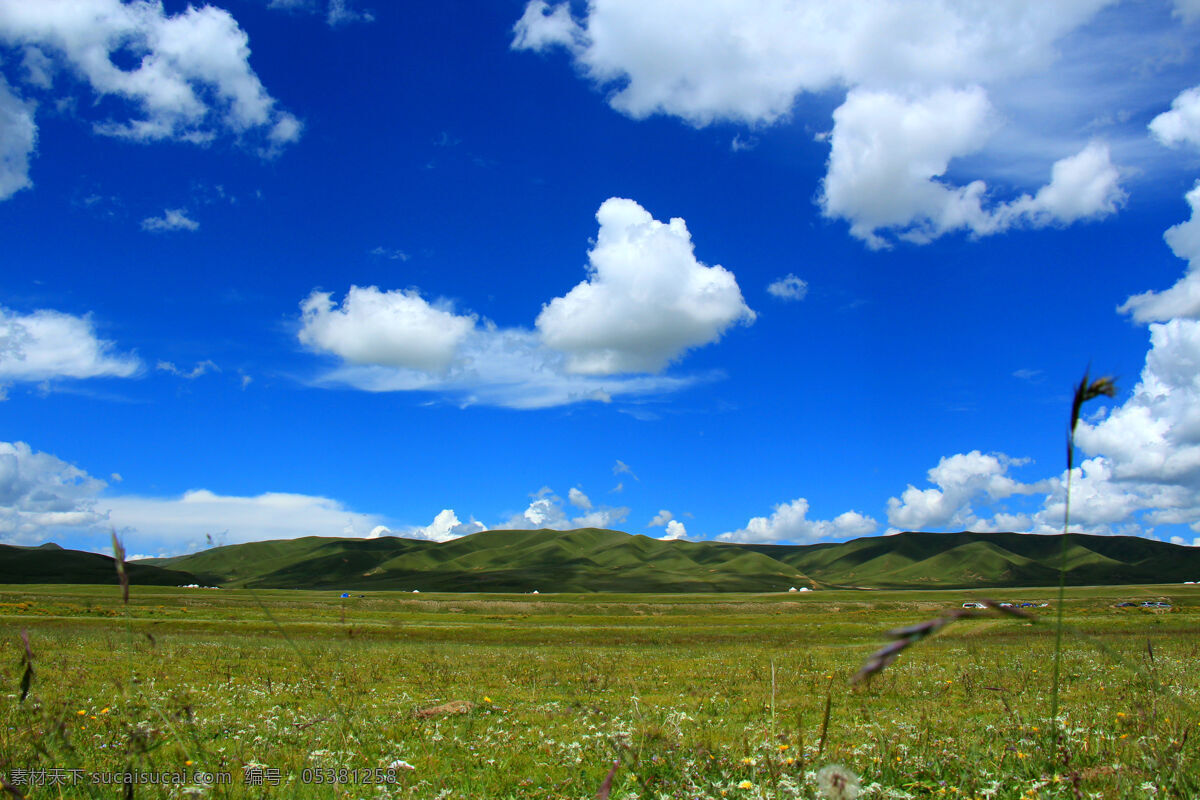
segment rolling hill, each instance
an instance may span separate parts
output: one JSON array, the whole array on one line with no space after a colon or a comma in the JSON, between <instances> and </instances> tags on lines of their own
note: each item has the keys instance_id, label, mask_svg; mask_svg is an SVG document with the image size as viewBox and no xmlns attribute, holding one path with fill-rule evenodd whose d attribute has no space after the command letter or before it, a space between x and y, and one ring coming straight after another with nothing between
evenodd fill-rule
<instances>
[{"instance_id":1,"label":"rolling hill","mask_svg":"<svg viewBox=\"0 0 1200 800\"><path fill-rule=\"evenodd\" d=\"M774 592L792 587L885 589L914 588L946 589L1045 586L1058 584L1061 537L1008 533L939 533L917 532L801 546L659 540L610 530L588 528L575 530L487 531L441 543L392 537L369 539L311 537L216 547L193 554L131 562L129 574L134 583L171 584L197 583L229 587L478 592ZM1139 538L1070 534L1067 538L1067 583L1074 585L1169 583L1200 579L1200 549ZM0 582L115 583L111 558L44 545L39 548L0 546Z\"/></svg>"},{"instance_id":2,"label":"rolling hill","mask_svg":"<svg viewBox=\"0 0 1200 800\"><path fill-rule=\"evenodd\" d=\"M51 543L35 547L0 545L0 583L78 583L114 585L118 583L114 559L107 555L65 549ZM132 585L177 585L195 583L197 579L189 572L138 562L129 562L125 571Z\"/></svg>"}]
</instances>

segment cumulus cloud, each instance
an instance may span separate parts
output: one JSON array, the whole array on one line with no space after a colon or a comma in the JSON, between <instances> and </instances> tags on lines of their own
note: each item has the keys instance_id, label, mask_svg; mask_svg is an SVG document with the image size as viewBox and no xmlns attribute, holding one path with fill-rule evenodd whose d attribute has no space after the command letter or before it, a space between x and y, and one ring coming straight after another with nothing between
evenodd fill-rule
<instances>
[{"instance_id":1,"label":"cumulus cloud","mask_svg":"<svg viewBox=\"0 0 1200 800\"><path fill-rule=\"evenodd\" d=\"M1079 446L1087 453L1103 455L1111 461L1113 475L1120 480L1184 486L1200 490L1200 321L1177 319L1169 322L1149 325L1151 346L1139 380L1127 401L1098 422L1080 421L1076 436Z\"/></svg>"},{"instance_id":2,"label":"cumulus cloud","mask_svg":"<svg viewBox=\"0 0 1200 800\"><path fill-rule=\"evenodd\" d=\"M53 91L59 71L76 77L99 98L112 97L121 101L122 114L93 123L98 133L139 141L176 140L203 144L226 132L248 142L258 138L260 152L269 156L300 137L301 123L291 114L280 109L249 65L249 38L227 11L208 5L168 15L160 2L122 2L118 0L65 0L61 2L29 2L0 0L0 44L23 49L23 80L36 91ZM22 101L0 80L0 200L29 185L28 160L37 139L31 104ZM126 69L116 63L129 56L137 65ZM59 81L61 92L70 89Z\"/></svg>"},{"instance_id":3,"label":"cumulus cloud","mask_svg":"<svg viewBox=\"0 0 1200 800\"><path fill-rule=\"evenodd\" d=\"M166 209L161 217L149 217L142 220L141 225L143 230L151 232L160 232L184 230L195 231L199 229L199 223L189 217L185 209Z\"/></svg>"},{"instance_id":4,"label":"cumulus cloud","mask_svg":"<svg viewBox=\"0 0 1200 800\"><path fill-rule=\"evenodd\" d=\"M0 38L12 45L37 46L44 54L61 61L88 84L96 94L120 97L141 113L128 121L110 120L96 125L99 132L140 140L172 138L204 142L225 131L243 135L255 130L269 131L291 115L280 111L249 65L249 38L229 13L213 6L191 7L176 15L167 15L160 3L123 3L118 0L73 0L67 3L28 3L6 0L0 4ZM123 70L112 58L122 51L138 58L137 67Z\"/></svg>"},{"instance_id":5,"label":"cumulus cloud","mask_svg":"<svg viewBox=\"0 0 1200 800\"><path fill-rule=\"evenodd\" d=\"M994 112L983 88L941 89L914 99L893 92L853 90L834 114L831 154L819 201L825 216L848 220L851 234L877 249L890 244L879 232L888 231L909 242L926 243L949 232L963 230L977 236L994 234L1018 225L1041 227L1113 214L1125 197L1107 147L1096 142L1052 165L1050 182L1032 196L1026 194L1007 203L987 204L987 185L980 179L959 187L943 180L952 159L980 151L995 126Z\"/></svg>"},{"instance_id":6,"label":"cumulus cloud","mask_svg":"<svg viewBox=\"0 0 1200 800\"><path fill-rule=\"evenodd\" d=\"M590 527L599 528L610 528L623 522L628 516L630 509L626 507L594 506L588 505L586 513L570 518L563 507L562 500L548 487L544 487L532 495L530 505L523 511L512 516L500 524L492 526L491 530L506 530L551 529L564 530Z\"/></svg>"},{"instance_id":7,"label":"cumulus cloud","mask_svg":"<svg viewBox=\"0 0 1200 800\"><path fill-rule=\"evenodd\" d=\"M472 518L467 522L461 522L453 509L443 509L435 517L432 523L428 526L409 528L401 534L407 538L425 539L437 542L443 542L481 531L486 530L486 526Z\"/></svg>"},{"instance_id":8,"label":"cumulus cloud","mask_svg":"<svg viewBox=\"0 0 1200 800\"><path fill-rule=\"evenodd\" d=\"M514 27L513 49L537 51L565 49L583 76L605 91L611 107L638 120L653 114L673 115L697 127L723 120L763 126L787 117L799 95L848 90L845 101L835 114L829 168L820 197L826 215L848 220L853 234L876 248L885 242L876 231L892 229L905 240L921 243L956 230L982 236L1020 225L1063 224L1113 213L1123 196L1106 149L1098 145L1071 156L1064 146L1049 185L1009 206L985 207L987 185L977 180L955 185L944 178L953 160L983 151L998 130L1046 130L1040 120L1013 120L1013 116L1036 113L1021 91L1003 114L994 110L984 88L1045 71L1056 61L1059 41L1087 23L1112 0L1080 0L1048 4L1029 0L1007 4L861 0L838 3L785 3L774 0L704 0L688 4L686 14L627 0L594 0L580 17L572 16L570 4L531 0ZM1063 97L1082 105L1091 91L1062 91ZM1061 116L1063 109L1050 103L1039 113ZM872 193L870 186L885 181L886 191Z\"/></svg>"},{"instance_id":9,"label":"cumulus cloud","mask_svg":"<svg viewBox=\"0 0 1200 800\"><path fill-rule=\"evenodd\" d=\"M569 502L576 507L586 510L591 510L593 506L590 498L578 488L572 487L568 493Z\"/></svg>"},{"instance_id":10,"label":"cumulus cloud","mask_svg":"<svg viewBox=\"0 0 1200 800\"><path fill-rule=\"evenodd\" d=\"M1200 533L1200 321L1180 319L1149 325L1151 345L1141 375L1129 398L1111 410L1106 405L1078 423L1075 442L1086 457L1070 476L1072 530L1100 534L1151 534L1157 526L1186 525ZM888 500L888 520L894 528L915 529L939 528L1054 533L1062 531L1068 475L1064 472L1035 483L1022 483L1009 474L1011 468L1026 463L999 453L985 454L975 451L941 459L928 476L935 488L919 489L910 485L900 497ZM1000 500L1041 493L1040 507L1029 512L1011 511ZM980 518L973 506L986 503L997 511L992 518Z\"/></svg>"},{"instance_id":11,"label":"cumulus cloud","mask_svg":"<svg viewBox=\"0 0 1200 800\"><path fill-rule=\"evenodd\" d=\"M1076 432L1076 445L1087 457L1070 473L1071 530L1097 534L1155 535L1159 526L1186 526L1200 534L1200 320L1177 319L1149 325L1150 345L1141 374L1128 399L1116 407L1102 406L1079 422ZM888 519L894 532L900 529L1003 530L1049 534L1062 532L1068 480L1066 472L1029 484L1011 476L1010 469L1028 462L999 453L984 454L977 450L943 458L927 475L932 488L920 489L910 484L901 496L888 499ZM1039 504L1027 510L1010 509L1005 502L1037 494ZM975 507L986 505L995 513L990 517L982 516Z\"/></svg>"},{"instance_id":12,"label":"cumulus cloud","mask_svg":"<svg viewBox=\"0 0 1200 800\"><path fill-rule=\"evenodd\" d=\"M37 133L33 117L33 106L14 95L4 77L0 74L0 201L5 200L20 190L33 186L29 176L29 162L36 145Z\"/></svg>"},{"instance_id":13,"label":"cumulus cloud","mask_svg":"<svg viewBox=\"0 0 1200 800\"><path fill-rule=\"evenodd\" d=\"M1200 213L1200 181L1185 195L1192 214L1188 220L1171 227L1164 233L1164 238L1176 256L1188 262L1188 267L1183 277L1170 288L1160 292L1150 291L1131 296L1117 310L1129 314L1139 323L1161 322L1177 318L1200 319Z\"/></svg>"},{"instance_id":14,"label":"cumulus cloud","mask_svg":"<svg viewBox=\"0 0 1200 800\"><path fill-rule=\"evenodd\" d=\"M50 454L35 451L25 442L0 442L0 543L30 545L44 542L57 528L90 526L105 519L96 508L96 496L107 485L104 481L91 476L85 471Z\"/></svg>"},{"instance_id":15,"label":"cumulus cloud","mask_svg":"<svg viewBox=\"0 0 1200 800\"><path fill-rule=\"evenodd\" d=\"M1185 144L1193 146L1200 146L1200 87L1193 87L1180 93L1171 104L1171 109L1156 116L1148 125L1151 134L1161 143L1167 146L1176 146Z\"/></svg>"},{"instance_id":16,"label":"cumulus cloud","mask_svg":"<svg viewBox=\"0 0 1200 800\"><path fill-rule=\"evenodd\" d=\"M344 363L321 377L317 382L345 384L369 391L428 391L449 394L465 405L479 403L526 409L675 391L711 376L675 377L655 374L693 348L716 341L731 324L753 320L732 274L720 266L707 267L696 260L684 220L659 223L635 202L613 198L601 205L599 237L592 253L588 279L542 308L534 329L499 327L472 314L456 314L447 302L431 304L415 290L382 291L375 287L352 287L339 309L328 292L314 291L303 303L299 340L315 350L339 356Z\"/></svg>"},{"instance_id":17,"label":"cumulus cloud","mask_svg":"<svg viewBox=\"0 0 1200 800\"><path fill-rule=\"evenodd\" d=\"M806 498L798 498L792 501L775 505L773 512L769 517L752 517L744 528L724 533L717 537L721 541L762 543L788 541L796 543L805 543L865 536L874 532L878 527L877 521L856 511L847 511L831 520L811 520L807 518L809 504Z\"/></svg>"},{"instance_id":18,"label":"cumulus cloud","mask_svg":"<svg viewBox=\"0 0 1200 800\"><path fill-rule=\"evenodd\" d=\"M339 308L335 307L331 293L314 291L302 304L302 327L299 334L300 341L314 348L331 352L354 364L367 364L427 371L444 371L454 358L459 346L475 326L475 317L456 315L449 307L437 308L426 301L415 291L381 291L373 286L362 288L353 285Z\"/></svg>"},{"instance_id":19,"label":"cumulus cloud","mask_svg":"<svg viewBox=\"0 0 1200 800\"><path fill-rule=\"evenodd\" d=\"M892 497L887 502L888 523L895 528L917 530L949 526L958 529L988 529L988 522L976 516L971 504L981 499L995 501L1018 495L1025 495L1047 490L1051 484L1043 482L1028 485L1008 476L1008 469L1028 462L999 453L984 453L974 450L968 453L941 458L937 466L928 471L927 476L935 488L919 489L910 483L900 498Z\"/></svg>"},{"instance_id":20,"label":"cumulus cloud","mask_svg":"<svg viewBox=\"0 0 1200 800\"><path fill-rule=\"evenodd\" d=\"M673 541L687 539L687 532L685 526L677 520L671 520L666 523L666 529L664 535L658 538L662 541Z\"/></svg>"},{"instance_id":21,"label":"cumulus cloud","mask_svg":"<svg viewBox=\"0 0 1200 800\"><path fill-rule=\"evenodd\" d=\"M719 265L708 267L696 260L690 233L681 217L662 224L632 199L610 198L603 203L596 216L600 226L595 246L589 253L589 277L565 295L545 304L535 323L547 347L567 354L567 371L588 376L633 372L659 372L690 349L717 341L728 327L737 322L751 323L756 315L745 304L733 274Z\"/></svg>"},{"instance_id":22,"label":"cumulus cloud","mask_svg":"<svg viewBox=\"0 0 1200 800\"><path fill-rule=\"evenodd\" d=\"M772 122L787 113L800 93L825 91L840 85L906 86L936 82L959 83L998 78L1049 65L1054 58L1054 42L1086 21L1109 0L1081 0L1049 4L1030 1L1009 4L902 1L898 2L784 3L771 0L702 0L675 12L658 6L626 0L594 0L581 21L572 17L567 2L550 6L542 0L531 0L514 29L513 49L539 50L564 46L587 77L600 86L616 88L607 98L614 108L635 118L663 112L702 126L719 119L755 123Z\"/></svg>"},{"instance_id":23,"label":"cumulus cloud","mask_svg":"<svg viewBox=\"0 0 1200 800\"><path fill-rule=\"evenodd\" d=\"M770 283L767 288L768 293L779 299L787 301L804 299L808 291L807 282L790 273L785 276Z\"/></svg>"},{"instance_id":24,"label":"cumulus cloud","mask_svg":"<svg viewBox=\"0 0 1200 800\"><path fill-rule=\"evenodd\" d=\"M0 384L12 381L39 381L63 378L130 377L141 369L141 361L134 356L116 353L114 342L97 338L93 323L89 315L79 317L51 310L38 310L25 315L0 307Z\"/></svg>"}]
</instances>

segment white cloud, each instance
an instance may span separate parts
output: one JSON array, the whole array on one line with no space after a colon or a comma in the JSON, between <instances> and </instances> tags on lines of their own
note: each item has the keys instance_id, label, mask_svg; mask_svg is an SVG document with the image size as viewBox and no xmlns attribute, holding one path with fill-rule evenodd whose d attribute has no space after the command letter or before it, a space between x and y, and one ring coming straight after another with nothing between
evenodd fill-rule
<instances>
[{"instance_id":1,"label":"white cloud","mask_svg":"<svg viewBox=\"0 0 1200 800\"><path fill-rule=\"evenodd\" d=\"M808 290L807 282L790 273L787 275L768 284L767 290L771 295L782 300L801 300L806 297Z\"/></svg>"},{"instance_id":2,"label":"white cloud","mask_svg":"<svg viewBox=\"0 0 1200 800\"><path fill-rule=\"evenodd\" d=\"M1200 147L1200 87L1193 87L1180 93L1171 104L1171 109L1156 116L1148 126L1151 133L1158 141L1167 146L1176 146L1184 144Z\"/></svg>"},{"instance_id":3,"label":"white cloud","mask_svg":"<svg viewBox=\"0 0 1200 800\"><path fill-rule=\"evenodd\" d=\"M603 203L596 216L600 226L595 246L589 253L589 277L565 295L545 304L535 323L547 347L567 353L567 371L590 376L634 372L659 372L690 349L717 341L728 327L737 322L752 323L756 314L745 305L733 274L720 266L709 267L696 260L690 233L681 217L663 224L633 200L610 198Z\"/></svg>"},{"instance_id":4,"label":"white cloud","mask_svg":"<svg viewBox=\"0 0 1200 800\"><path fill-rule=\"evenodd\" d=\"M758 123L774 121L788 112L799 94L862 84L885 87L974 82L1025 72L1053 62L1055 41L1082 24L1109 0L1046 3L1031 1L1002 4L902 1L883 4L875 2L799 3L770 0L698 0L676 10L633 0L596 0L588 4L584 20L571 19L567 2L550 7L542 0L532 0L515 28L514 49L541 50L558 45L567 48L584 74L599 86L618 87L607 98L614 108L635 118L663 112L702 126L718 119Z\"/></svg>"},{"instance_id":5,"label":"white cloud","mask_svg":"<svg viewBox=\"0 0 1200 800\"><path fill-rule=\"evenodd\" d=\"M114 353L114 342L98 339L90 316L78 317L44 308L25 315L0 307L0 384L9 381L39 381L60 378L130 377L140 370L141 362L134 356Z\"/></svg>"},{"instance_id":6,"label":"white cloud","mask_svg":"<svg viewBox=\"0 0 1200 800\"><path fill-rule=\"evenodd\" d=\"M497 329L491 325L475 328L462 342L456 360L441 373L376 365L343 365L318 378L318 384L344 384L366 391L427 391L446 395L464 406L480 404L518 409L538 409L583 402L611 402L614 398L660 394L678 391L706 378L702 376L679 377L661 376L599 377L573 375L565 370L565 356L545 349L536 333L519 329Z\"/></svg>"},{"instance_id":7,"label":"white cloud","mask_svg":"<svg viewBox=\"0 0 1200 800\"><path fill-rule=\"evenodd\" d=\"M996 223L1001 229L1017 224L1039 227L1055 224L1068 224L1082 220L1097 219L1115 213L1127 196L1119 184L1120 174L1111 161L1109 147L1093 141L1077 154L1061 159L1052 165L1050 183L1044 186L1032 197L1026 195L998 207L995 213Z\"/></svg>"},{"instance_id":8,"label":"white cloud","mask_svg":"<svg viewBox=\"0 0 1200 800\"><path fill-rule=\"evenodd\" d=\"M572 17L569 4L531 0L514 28L514 50L566 49L581 74L603 90L611 107L638 120L653 114L672 115L698 127L725 120L759 127L788 117L799 95L848 91L828 139L833 147L821 198L824 213L850 221L853 234L877 248L886 242L877 232L891 229L905 240L922 243L955 230L983 236L1021 225L1065 224L1113 213L1123 197L1108 149L1098 143L1069 156L1090 124L1105 114L1121 116L1121 103L1144 102L1145 86L1112 88L1113 47L1106 32L1129 22L1123 18L1082 34L1087 24L1115 0L1080 0L1052 3L1024 0L1006 3L847 0L839 3L772 0L698 0L679 10L633 0L594 0L579 18ZM955 183L946 178L952 162L970 154L973 168L1000 174L1028 175L1033 161L1041 172L1057 158L1051 182L1037 193L986 209L987 187L981 179ZM1120 50L1130 70L1142 67L1139 47L1126 45ZM1035 94L1019 82L1035 74L1043 85ZM993 87L1006 102L998 112L987 97ZM1074 60L1067 69L1053 69L1065 49Z\"/></svg>"},{"instance_id":9,"label":"white cloud","mask_svg":"<svg viewBox=\"0 0 1200 800\"><path fill-rule=\"evenodd\" d=\"M81 79L97 97L119 97L124 113L93 123L98 133L142 141L170 139L203 144L226 132L245 140L257 134L267 143L260 150L267 156L299 137L301 124L293 115L279 109L250 66L248 37L228 12L212 6L191 7L175 15L166 14L160 2L122 2L118 0L59 0L55 2L0 1L0 43L24 49L24 80L40 91L54 88L53 73L60 68ZM34 131L32 115L7 90L0 86L0 140L5 143L3 176L10 178L32 150ZM136 60L136 66L125 69L113 61L121 53Z\"/></svg>"},{"instance_id":10,"label":"white cloud","mask_svg":"<svg viewBox=\"0 0 1200 800\"><path fill-rule=\"evenodd\" d=\"M1124 528L1114 531L1113 526L1131 523L1136 512L1149 509L1154 501L1129 484L1124 485L1113 479L1112 462L1102 456L1084 460L1071 474L1071 514L1070 523L1071 531L1101 534L1121 532ZM1033 515L1031 533L1061 533L1063 528L1066 490L1066 472L1051 481L1052 491L1044 500L1042 509Z\"/></svg>"},{"instance_id":11,"label":"white cloud","mask_svg":"<svg viewBox=\"0 0 1200 800\"><path fill-rule=\"evenodd\" d=\"M633 201L614 199L604 202L598 214L601 224L598 242L592 253L591 277L544 307L536 322L538 329L501 328L474 315L455 314L448 303L430 304L415 290L384 292L375 287L352 287L339 310L327 292L314 291L302 304L300 342L337 356L347 362L323 375L317 383L350 385L368 391L429 391L450 395L464 405L479 403L526 409L672 392L714 376L619 375L615 373L657 372L692 348L715 341L732 322L753 320L731 273L720 267L706 267L695 260L684 220L659 223Z\"/></svg>"},{"instance_id":12,"label":"white cloud","mask_svg":"<svg viewBox=\"0 0 1200 800\"><path fill-rule=\"evenodd\" d=\"M382 515L354 512L331 498L273 491L255 496L225 496L206 490L191 490L178 497L102 496L107 483L52 455L34 451L24 442L0 442L0 542L31 545L69 533L91 532L106 542L108 528L115 529L127 547L164 554L195 552L213 543L230 544L307 536L337 536L368 539L391 534L440 542L486 529L474 519L462 523L451 508L442 510L429 525L399 529L387 525ZM112 481L121 482L121 476L113 472Z\"/></svg>"},{"instance_id":13,"label":"white cloud","mask_svg":"<svg viewBox=\"0 0 1200 800\"><path fill-rule=\"evenodd\" d=\"M333 27L359 22L374 22L374 16L371 12L353 8L347 0L329 0L326 18L327 24Z\"/></svg>"},{"instance_id":14,"label":"white cloud","mask_svg":"<svg viewBox=\"0 0 1200 800\"><path fill-rule=\"evenodd\" d=\"M744 528L724 533L717 537L721 541L766 543L785 541L804 543L863 536L873 533L878 527L877 520L854 511L847 511L832 520L811 520L806 517L810 507L806 498L798 498L792 501L776 505L770 517L752 517Z\"/></svg>"},{"instance_id":15,"label":"white cloud","mask_svg":"<svg viewBox=\"0 0 1200 800\"><path fill-rule=\"evenodd\" d=\"M33 186L29 176L29 159L36 146L37 130L33 118L33 106L21 100L13 94L4 78L0 74L0 201L5 200L20 190Z\"/></svg>"},{"instance_id":16,"label":"white cloud","mask_svg":"<svg viewBox=\"0 0 1200 800\"><path fill-rule=\"evenodd\" d=\"M570 528L593 528L610 529L624 522L631 510L627 507L617 507L613 508L605 507L591 510L587 513L577 517L572 518Z\"/></svg>"},{"instance_id":17,"label":"white cloud","mask_svg":"<svg viewBox=\"0 0 1200 800\"><path fill-rule=\"evenodd\" d=\"M587 495L577 488L573 487L568 492L569 503L577 507L586 510L592 510L592 503L590 499Z\"/></svg>"},{"instance_id":18,"label":"white cloud","mask_svg":"<svg viewBox=\"0 0 1200 800\"><path fill-rule=\"evenodd\" d=\"M551 9L544 0L530 0L521 18L514 26L515 35L513 45L515 49L541 50L553 45L560 45L574 50L580 42L582 36L565 3Z\"/></svg>"},{"instance_id":19,"label":"white cloud","mask_svg":"<svg viewBox=\"0 0 1200 800\"><path fill-rule=\"evenodd\" d=\"M648 523L647 527L655 527L667 525L673 518L673 514L669 510L663 509Z\"/></svg>"},{"instance_id":20,"label":"white cloud","mask_svg":"<svg viewBox=\"0 0 1200 800\"><path fill-rule=\"evenodd\" d=\"M291 493L273 492L252 496L226 496L198 488L177 497L144 497L131 495L105 498L98 501L97 508L107 512L107 522L115 528L125 544L146 551L155 550L170 553L194 552L209 544L209 536L220 545L308 536L337 536L365 538L384 522L380 516L351 511L338 501L329 498Z\"/></svg>"},{"instance_id":21,"label":"white cloud","mask_svg":"<svg viewBox=\"0 0 1200 800\"><path fill-rule=\"evenodd\" d=\"M53 84L55 68L51 59L39 48L35 46L28 46L23 49L22 65L25 81L38 88L47 90L51 88Z\"/></svg>"},{"instance_id":22,"label":"white cloud","mask_svg":"<svg viewBox=\"0 0 1200 800\"><path fill-rule=\"evenodd\" d=\"M1200 321L1178 319L1149 326L1151 345L1139 380L1126 402L1110 410L1103 406L1080 421L1076 431L1076 445L1087 456L1071 475L1071 530L1089 533L1146 535L1158 526L1185 525L1200 533ZM919 529L938 528L1053 533L1062 531L1067 485L1066 472L1035 483L1021 483L1008 474L1010 467L1024 463L1001 454L984 454L974 451L941 459L928 478L937 487L922 490L910 485L900 497L888 500L888 520L894 528ZM998 502L1016 496L1044 492L1040 507L1032 513L1010 511ZM988 503L997 511L991 519L978 517L973 507L975 503Z\"/></svg>"},{"instance_id":23,"label":"white cloud","mask_svg":"<svg viewBox=\"0 0 1200 800\"><path fill-rule=\"evenodd\" d=\"M48 539L56 528L89 526L102 521L105 516L96 510L96 496L106 486L105 482L50 454L34 451L25 442L0 442L0 542L26 545L37 544Z\"/></svg>"},{"instance_id":24,"label":"white cloud","mask_svg":"<svg viewBox=\"0 0 1200 800\"><path fill-rule=\"evenodd\" d=\"M1164 233L1164 238L1176 256L1189 262L1187 272L1169 289L1159 292L1149 291L1130 297L1118 308L1119 312L1131 314L1137 322L1146 323L1181 318L1200 319L1200 212L1200 181L1185 195L1192 214L1188 220L1171 227Z\"/></svg>"},{"instance_id":25,"label":"white cloud","mask_svg":"<svg viewBox=\"0 0 1200 800\"><path fill-rule=\"evenodd\" d=\"M892 527L913 530L950 526L959 529L986 529L992 526L975 515L972 503L985 498L989 501L1003 500L1014 495L1024 495L1046 490L1051 485L1046 482L1027 484L1015 480L1007 474L1010 467L1027 463L1000 453L984 454L975 449L969 453L944 457L926 475L936 488L920 489L910 484L899 498L893 497L887 501L887 518Z\"/></svg>"},{"instance_id":26,"label":"white cloud","mask_svg":"<svg viewBox=\"0 0 1200 800\"><path fill-rule=\"evenodd\" d=\"M425 539L437 542L442 542L483 531L487 527L472 518L469 522L461 522L452 509L443 509L435 517L431 525L420 527L410 528L399 534L409 538ZM388 531L388 536L396 533L393 531Z\"/></svg>"},{"instance_id":27,"label":"white cloud","mask_svg":"<svg viewBox=\"0 0 1200 800\"><path fill-rule=\"evenodd\" d=\"M620 460L617 460L612 469L613 475L628 474L636 481L641 481L627 464Z\"/></svg>"},{"instance_id":28,"label":"white cloud","mask_svg":"<svg viewBox=\"0 0 1200 800\"><path fill-rule=\"evenodd\" d=\"M407 253L402 250L393 248L386 248L380 245L368 252L372 255L392 260L408 261L410 257Z\"/></svg>"},{"instance_id":29,"label":"white cloud","mask_svg":"<svg viewBox=\"0 0 1200 800\"><path fill-rule=\"evenodd\" d=\"M454 358L459 346L475 326L475 317L455 315L448 307L438 308L425 301L415 290L383 292L373 286L362 288L353 285L339 308L335 308L330 293L314 291L301 305L303 314L299 340L314 348L329 351L354 364L369 364L435 372L445 370Z\"/></svg>"},{"instance_id":30,"label":"white cloud","mask_svg":"<svg viewBox=\"0 0 1200 800\"><path fill-rule=\"evenodd\" d=\"M166 372L173 375L187 379L194 379L200 377L210 371L221 372L220 368L212 360L204 360L199 362L189 371L184 371L171 362L159 360L156 365L157 370Z\"/></svg>"},{"instance_id":31,"label":"white cloud","mask_svg":"<svg viewBox=\"0 0 1200 800\"><path fill-rule=\"evenodd\" d=\"M142 220L141 225L142 229L151 232L161 232L182 230L195 231L199 229L199 223L188 217L186 209L166 209L161 217L149 217Z\"/></svg>"},{"instance_id":32,"label":"white cloud","mask_svg":"<svg viewBox=\"0 0 1200 800\"><path fill-rule=\"evenodd\" d=\"M758 145L758 140L754 137L747 137L743 138L740 134L736 134L731 141L730 150L735 153L754 149Z\"/></svg>"},{"instance_id":33,"label":"white cloud","mask_svg":"<svg viewBox=\"0 0 1200 800\"><path fill-rule=\"evenodd\" d=\"M1102 455L1111 461L1113 476L1120 480L1169 485L1181 484L1200 491L1200 321L1177 319L1166 323L1150 325L1151 347L1139 380L1128 400L1095 424L1081 420L1075 438L1085 452Z\"/></svg>"},{"instance_id":34,"label":"white cloud","mask_svg":"<svg viewBox=\"0 0 1200 800\"><path fill-rule=\"evenodd\" d=\"M498 525L492 526L491 530L506 530L549 529L564 530L590 527L601 528L611 528L625 520L630 510L628 507L588 506L587 513L571 518L564 511L561 498L553 493L549 487L544 487L532 495L532 500L526 509Z\"/></svg>"},{"instance_id":35,"label":"white cloud","mask_svg":"<svg viewBox=\"0 0 1200 800\"><path fill-rule=\"evenodd\" d=\"M986 187L980 180L963 187L952 187L936 179L944 175L952 158L980 150L992 126L993 111L981 87L961 90L943 89L915 101L891 92L853 90L834 114L831 155L820 199L824 215L851 220L851 233L876 248L887 245L875 232L882 228L899 229L901 237L926 241L956 228L985 229L988 220L980 205Z\"/></svg>"},{"instance_id":36,"label":"white cloud","mask_svg":"<svg viewBox=\"0 0 1200 800\"><path fill-rule=\"evenodd\" d=\"M353 3L349 0L281 0L270 0L268 7L272 9L324 15L326 23L333 28L358 22L370 23L375 19L373 12L355 8Z\"/></svg>"},{"instance_id":37,"label":"white cloud","mask_svg":"<svg viewBox=\"0 0 1200 800\"><path fill-rule=\"evenodd\" d=\"M988 186L979 179L958 187L943 180L953 159L980 151L996 126L995 113L983 88L941 89L915 99L891 92L851 90L842 106L835 110L830 159L819 202L825 216L849 220L851 234L877 249L890 245L879 231L892 231L898 238L922 244L950 232L964 230L977 236L994 234L1018 225L1040 227L1113 214L1125 197L1107 147L1093 142L1073 156L1058 160L1051 169L1051 181L1032 196L1027 194L1007 203L986 205Z\"/></svg>"},{"instance_id":38,"label":"white cloud","mask_svg":"<svg viewBox=\"0 0 1200 800\"><path fill-rule=\"evenodd\" d=\"M666 530L663 536L658 538L662 541L673 541L687 539L687 532L685 526L677 520L670 520L666 525Z\"/></svg>"}]
</instances>

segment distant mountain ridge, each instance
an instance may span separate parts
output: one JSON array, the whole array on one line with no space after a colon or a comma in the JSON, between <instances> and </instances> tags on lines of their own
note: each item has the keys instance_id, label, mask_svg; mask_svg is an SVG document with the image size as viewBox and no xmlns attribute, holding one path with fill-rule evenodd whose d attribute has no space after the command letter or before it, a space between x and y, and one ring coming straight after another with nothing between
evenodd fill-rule
<instances>
[{"instance_id":1,"label":"distant mountain ridge","mask_svg":"<svg viewBox=\"0 0 1200 800\"><path fill-rule=\"evenodd\" d=\"M1009 533L942 533L914 532L811 545L743 544L716 542L665 541L611 530L586 528L574 530L487 531L441 543L392 537L369 539L309 537L216 547L189 555L131 561L129 573L133 583L172 584L196 583L229 587L477 592L785 592L788 588L939 589L1051 586L1058 584L1062 536ZM1200 580L1200 549L1139 538L1068 534L1066 581L1072 585L1165 583ZM0 545L0 583L115 583L112 558L45 545L37 549Z\"/></svg>"}]
</instances>

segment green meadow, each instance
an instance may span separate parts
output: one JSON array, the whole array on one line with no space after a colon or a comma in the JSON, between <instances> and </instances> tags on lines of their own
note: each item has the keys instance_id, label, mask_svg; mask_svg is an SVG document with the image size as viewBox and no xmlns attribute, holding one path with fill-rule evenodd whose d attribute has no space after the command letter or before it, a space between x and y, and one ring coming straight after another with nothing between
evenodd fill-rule
<instances>
[{"instance_id":1,"label":"green meadow","mask_svg":"<svg viewBox=\"0 0 1200 800\"><path fill-rule=\"evenodd\" d=\"M1056 798L1195 797L1200 795L1200 586L1172 585L1067 589L1067 626L1059 721L1048 720L1054 642L1052 588L986 591L995 601L1052 603L1030 621L1001 615L960 620L904 652L895 663L860 684L848 681L891 629L925 620L982 594L968 591L821 591L799 594L453 594L356 591L348 600L328 591L214 590L134 586L127 606L114 586L0 585L0 769L9 797L407 798L595 798L615 760L611 798L819 798L817 771L836 763L860 776L860 798ZM1117 603L1161 599L1172 608L1115 607Z\"/></svg>"}]
</instances>

